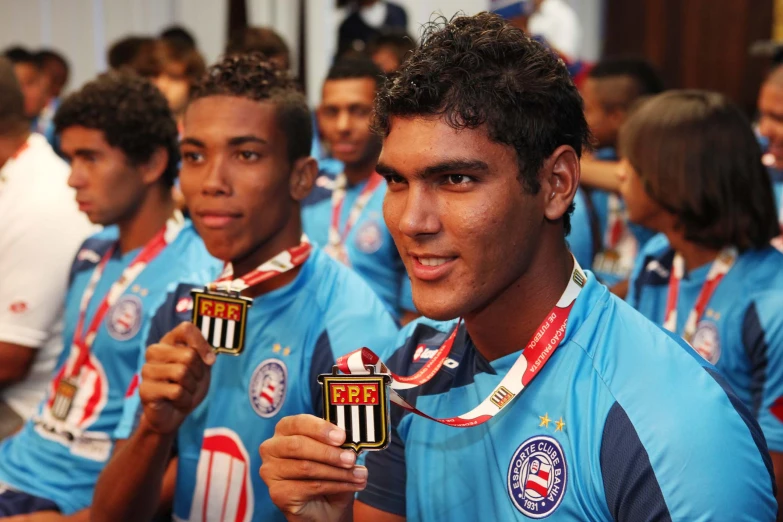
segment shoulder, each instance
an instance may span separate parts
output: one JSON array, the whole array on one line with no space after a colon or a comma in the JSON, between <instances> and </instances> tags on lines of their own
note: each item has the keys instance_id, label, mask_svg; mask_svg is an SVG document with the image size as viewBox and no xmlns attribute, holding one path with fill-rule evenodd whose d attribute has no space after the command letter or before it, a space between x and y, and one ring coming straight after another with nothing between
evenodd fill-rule
<instances>
[{"instance_id":1,"label":"shoulder","mask_svg":"<svg viewBox=\"0 0 783 522\"><path fill-rule=\"evenodd\" d=\"M153 318L157 329L162 332L168 332L182 322L190 321L192 317L193 303L192 291L201 288L201 286L190 282L184 282L182 283L172 283L169 287L161 304L154 313Z\"/></svg>"},{"instance_id":2,"label":"shoulder","mask_svg":"<svg viewBox=\"0 0 783 522\"><path fill-rule=\"evenodd\" d=\"M174 275L179 281L189 281L199 284L203 284L218 276L223 266L223 262L213 257L206 248L203 241L189 220L186 220L185 225L176 238L167 248L167 257L174 262L167 261L166 266L167 277Z\"/></svg>"},{"instance_id":3,"label":"shoulder","mask_svg":"<svg viewBox=\"0 0 783 522\"><path fill-rule=\"evenodd\" d=\"M394 372L403 375L411 374L432 357L437 349L443 344L458 324L458 320L444 321L437 321L425 317L421 317L404 326L398 334L394 343L383 357L385 361Z\"/></svg>"},{"instance_id":4,"label":"shoulder","mask_svg":"<svg viewBox=\"0 0 783 522\"><path fill-rule=\"evenodd\" d=\"M670 275L670 271L675 254L664 234L657 234L647 241L638 256L638 271L633 279L632 284L639 286L650 285L664 285L668 283Z\"/></svg>"},{"instance_id":5,"label":"shoulder","mask_svg":"<svg viewBox=\"0 0 783 522\"><path fill-rule=\"evenodd\" d=\"M89 237L82 243L77 252L71 268L71 281L77 273L92 269L97 265L106 253L115 243L118 237L117 228L112 226L103 229L99 232Z\"/></svg>"},{"instance_id":6,"label":"shoulder","mask_svg":"<svg viewBox=\"0 0 783 522\"><path fill-rule=\"evenodd\" d=\"M303 209L310 209L314 206L331 200L331 196L333 191L333 185L336 175L326 170L321 169L319 172L315 180L310 194L301 203Z\"/></svg>"},{"instance_id":7,"label":"shoulder","mask_svg":"<svg viewBox=\"0 0 783 522\"><path fill-rule=\"evenodd\" d=\"M592 372L614 402L604 422L601 451L601 465L605 486L619 495L630 474L645 472L656 482L670 508L676 504L673 499L701 496L697 488L709 488L717 500L714 506L699 506L716 513L725 508L738 509L733 504L750 506L745 499L755 498L771 502L771 468L765 442L753 417L714 368L696 354L687 344L648 321L620 300L611 295L591 320L595 322L591 333L574 339L592 358ZM644 471L629 465L629 455L646 455L648 460ZM727 484L724 477L737 474L754 476L753 480L742 478L734 485ZM690 519L693 512L673 514L673 518ZM724 451L731 451L732 459L726 459ZM607 490L607 500L613 493Z\"/></svg>"}]
</instances>

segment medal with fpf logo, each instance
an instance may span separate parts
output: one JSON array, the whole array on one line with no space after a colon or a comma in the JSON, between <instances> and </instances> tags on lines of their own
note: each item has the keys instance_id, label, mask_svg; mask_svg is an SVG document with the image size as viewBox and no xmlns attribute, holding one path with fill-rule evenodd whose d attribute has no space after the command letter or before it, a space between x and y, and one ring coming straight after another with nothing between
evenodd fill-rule
<instances>
[{"instance_id":1,"label":"medal with fpf logo","mask_svg":"<svg viewBox=\"0 0 783 522\"><path fill-rule=\"evenodd\" d=\"M318 377L324 391L324 418L346 431L346 441L341 447L359 452L385 449L390 441L390 424L387 388L391 381L390 374L376 374L370 366L370 373L366 375L341 375L335 366L332 374L325 374Z\"/></svg>"},{"instance_id":2,"label":"medal with fpf logo","mask_svg":"<svg viewBox=\"0 0 783 522\"><path fill-rule=\"evenodd\" d=\"M253 300L234 295L216 293L200 290L193 290L193 317L192 321L201 331L206 341L214 348L217 353L225 353L233 355L239 355L244 347L247 312Z\"/></svg>"},{"instance_id":3,"label":"medal with fpf logo","mask_svg":"<svg viewBox=\"0 0 783 522\"><path fill-rule=\"evenodd\" d=\"M73 380L67 379L61 379L57 387L53 403L52 402L51 412L54 418L63 422L67 417L69 413L78 389L77 385Z\"/></svg>"}]
</instances>

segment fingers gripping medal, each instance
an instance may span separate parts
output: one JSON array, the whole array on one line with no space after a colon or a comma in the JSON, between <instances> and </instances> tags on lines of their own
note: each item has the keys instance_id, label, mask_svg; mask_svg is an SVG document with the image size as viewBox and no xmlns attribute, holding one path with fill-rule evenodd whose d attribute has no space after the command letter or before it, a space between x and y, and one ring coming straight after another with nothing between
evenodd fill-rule
<instances>
[{"instance_id":1,"label":"fingers gripping medal","mask_svg":"<svg viewBox=\"0 0 783 522\"><path fill-rule=\"evenodd\" d=\"M381 450L386 448L390 441L390 413L388 387L391 382L391 376L387 373L376 373L373 366L366 366L368 373L363 375L341 375L338 366L333 366L333 373L321 375L317 378L323 389L324 405L324 419L346 431L346 440L341 447L345 449L350 449L356 452Z\"/></svg>"},{"instance_id":2,"label":"fingers gripping medal","mask_svg":"<svg viewBox=\"0 0 783 522\"><path fill-rule=\"evenodd\" d=\"M304 234L299 245L281 252L255 269L241 277L234 279L232 265L227 263L221 275L216 281L209 284L204 289L191 291L194 300L192 321L200 330L204 338L214 349L216 353L225 353L238 356L244 348L248 309L252 303L252 299L240 295L243 290L260 284L279 275L289 271L303 264L309 256L312 247Z\"/></svg>"}]
</instances>

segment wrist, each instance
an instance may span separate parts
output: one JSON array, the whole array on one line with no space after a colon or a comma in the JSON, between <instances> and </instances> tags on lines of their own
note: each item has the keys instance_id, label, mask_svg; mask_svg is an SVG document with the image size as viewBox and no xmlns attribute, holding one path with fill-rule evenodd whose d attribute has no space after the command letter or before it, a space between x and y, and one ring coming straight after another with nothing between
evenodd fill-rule
<instances>
[{"instance_id":1,"label":"wrist","mask_svg":"<svg viewBox=\"0 0 783 522\"><path fill-rule=\"evenodd\" d=\"M148 438L159 439L162 441L169 439L173 439L176 435L178 427L170 431L161 431L152 423L147 419L146 414L142 412L137 430L143 437Z\"/></svg>"}]
</instances>

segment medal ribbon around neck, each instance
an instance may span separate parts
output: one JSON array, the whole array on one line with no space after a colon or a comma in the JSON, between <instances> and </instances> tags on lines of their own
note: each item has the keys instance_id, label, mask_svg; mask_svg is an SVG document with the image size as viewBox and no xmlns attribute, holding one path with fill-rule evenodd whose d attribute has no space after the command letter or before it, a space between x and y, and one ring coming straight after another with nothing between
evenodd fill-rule
<instances>
[{"instance_id":1,"label":"medal ribbon around neck","mask_svg":"<svg viewBox=\"0 0 783 522\"><path fill-rule=\"evenodd\" d=\"M328 235L328 244L325 249L328 254L344 264L349 263L344 243L373 194L383 180L383 177L376 173L372 174L361 191L350 211L341 233L339 227L340 218L347 188L347 176L342 172L335 180L332 195L332 215Z\"/></svg>"},{"instance_id":2,"label":"medal ribbon around neck","mask_svg":"<svg viewBox=\"0 0 783 522\"><path fill-rule=\"evenodd\" d=\"M553 309L547 315L535 334L506 375L490 394L473 410L458 416L447 418L434 418L424 413L405 401L397 391L414 388L422 385L431 380L441 368L451 351L461 324L461 318L455 328L433 357L417 372L412 376L404 377L393 374L374 352L367 348L362 348L339 358L336 365L343 374L360 375L370 374L369 365L376 374L389 374L391 378L390 401L413 413L448 426L457 427L472 427L485 423L497 414L513 400L536 377L555 351L560 345L565 335L568 317L575 301L586 281L586 276L574 258L574 267L566 289Z\"/></svg>"},{"instance_id":3,"label":"medal ribbon around neck","mask_svg":"<svg viewBox=\"0 0 783 522\"><path fill-rule=\"evenodd\" d=\"M66 368L65 375L70 378L74 378L78 376L83 366L87 361L98 330L108 311L115 305L119 298L152 261L175 239L184 226L185 221L181 212L177 210L160 231L148 242L131 262L123 271L119 279L115 281L99 305L86 333L84 329L87 309L94 295L96 287L102 276L108 262L116 250L116 243L107 251L94 270L81 298L79 312L73 340L73 345L80 353L70 368Z\"/></svg>"},{"instance_id":4,"label":"medal ribbon around neck","mask_svg":"<svg viewBox=\"0 0 783 522\"><path fill-rule=\"evenodd\" d=\"M684 328L683 337L690 344L696 332L698 322L704 313L711 298L719 284L735 263L738 253L734 246L722 249L712 264L693 308L689 314ZM664 320L664 329L676 334L677 324L677 306L680 283L684 275L685 269L684 258L676 252L673 262L670 278Z\"/></svg>"},{"instance_id":5,"label":"medal ribbon around neck","mask_svg":"<svg viewBox=\"0 0 783 522\"><path fill-rule=\"evenodd\" d=\"M212 292L239 293L246 289L259 284L291 270L301 265L308 259L312 248L306 235L302 234L300 245L283 251L250 272L238 278L233 279L233 268L231 263L227 263L220 277L214 282L207 285L207 290Z\"/></svg>"}]
</instances>

